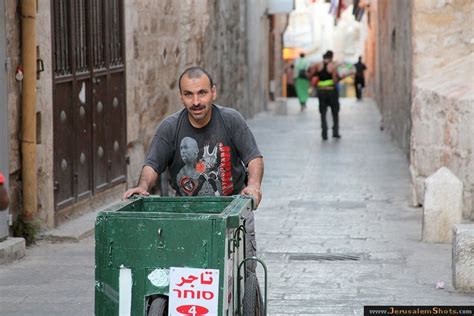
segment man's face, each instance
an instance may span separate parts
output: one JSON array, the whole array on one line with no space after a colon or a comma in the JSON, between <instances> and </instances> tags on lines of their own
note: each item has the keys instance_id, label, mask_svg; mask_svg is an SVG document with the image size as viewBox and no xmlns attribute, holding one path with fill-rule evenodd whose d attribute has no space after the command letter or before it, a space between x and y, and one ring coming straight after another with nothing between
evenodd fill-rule
<instances>
[{"instance_id":1,"label":"man's face","mask_svg":"<svg viewBox=\"0 0 474 316\"><path fill-rule=\"evenodd\" d=\"M212 111L212 104L216 97L216 90L215 86L211 87L210 79L204 74L196 78L189 78L186 74L181 80L181 100L188 111L191 124L195 127L200 128L205 126L210 122Z\"/></svg>"}]
</instances>

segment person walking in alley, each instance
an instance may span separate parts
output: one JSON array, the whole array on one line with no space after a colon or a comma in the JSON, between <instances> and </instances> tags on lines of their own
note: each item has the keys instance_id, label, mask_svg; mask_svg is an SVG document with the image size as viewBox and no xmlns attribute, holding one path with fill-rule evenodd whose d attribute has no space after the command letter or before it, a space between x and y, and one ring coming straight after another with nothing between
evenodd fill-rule
<instances>
[{"instance_id":1,"label":"person walking in alley","mask_svg":"<svg viewBox=\"0 0 474 316\"><path fill-rule=\"evenodd\" d=\"M365 81L364 72L367 68L365 64L362 61L362 56L359 56L358 62L354 65L356 71L355 74L355 78L354 82L356 93L356 97L358 101L362 101L363 95L363 89L365 86Z\"/></svg>"},{"instance_id":2,"label":"person walking in alley","mask_svg":"<svg viewBox=\"0 0 474 316\"><path fill-rule=\"evenodd\" d=\"M306 107L306 103L309 97L309 91L310 83L308 74L309 62L305 57L305 53L300 53L300 57L296 60L294 70L295 90L301 106L301 111L304 111Z\"/></svg>"},{"instance_id":3,"label":"person walking in alley","mask_svg":"<svg viewBox=\"0 0 474 316\"><path fill-rule=\"evenodd\" d=\"M263 197L260 189L264 170L263 157L258 148L254 136L242 115L234 109L220 106L213 103L217 96L217 89L210 74L204 69L200 67L193 67L185 70L179 78L179 92L184 108L164 119L158 127L149 149L139 180L137 187L127 190L123 195L124 200L135 194L148 195L160 175L168 168L171 179L171 183L177 194L182 196L215 195L224 196L240 194L253 196L257 207ZM253 213L246 219L246 251L247 257L254 256L256 252L256 246ZM252 261L247 265L247 269L254 273L256 264Z\"/></svg>"},{"instance_id":4,"label":"person walking in alley","mask_svg":"<svg viewBox=\"0 0 474 316\"><path fill-rule=\"evenodd\" d=\"M322 139L327 141L328 137L327 131L328 129L326 115L328 106L331 110L333 121L333 138L340 138L339 129L339 117L338 117L340 105L339 106L338 93L336 87L338 80L336 65L333 61L333 52L329 50L324 54L322 63L317 64L312 67L312 72L315 73L318 78L317 88L317 92L319 103L319 110L321 117Z\"/></svg>"},{"instance_id":5,"label":"person walking in alley","mask_svg":"<svg viewBox=\"0 0 474 316\"><path fill-rule=\"evenodd\" d=\"M295 84L294 71L294 64L292 63L291 65L287 66L286 71L286 81L287 93L287 97L296 97L295 87L294 82Z\"/></svg>"},{"instance_id":6,"label":"person walking in alley","mask_svg":"<svg viewBox=\"0 0 474 316\"><path fill-rule=\"evenodd\" d=\"M0 172L0 210L4 210L8 208L9 204L9 198L7 189L5 186L5 179L4 175Z\"/></svg>"}]
</instances>

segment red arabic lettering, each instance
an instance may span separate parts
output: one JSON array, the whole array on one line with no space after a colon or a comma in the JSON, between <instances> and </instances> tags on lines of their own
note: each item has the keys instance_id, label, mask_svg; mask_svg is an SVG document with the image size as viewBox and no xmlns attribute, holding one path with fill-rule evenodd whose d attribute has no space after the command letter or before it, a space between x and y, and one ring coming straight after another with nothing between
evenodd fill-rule
<instances>
[{"instance_id":1,"label":"red arabic lettering","mask_svg":"<svg viewBox=\"0 0 474 316\"><path fill-rule=\"evenodd\" d=\"M199 278L193 275L189 275L191 276L188 276L188 278L181 277L181 283L175 285L180 286L181 286L185 284L192 283Z\"/></svg>"},{"instance_id":2,"label":"red arabic lettering","mask_svg":"<svg viewBox=\"0 0 474 316\"><path fill-rule=\"evenodd\" d=\"M208 285L212 284L213 280L212 276L212 272L208 271L206 272L201 273L200 280L201 280L201 284L205 284ZM209 277L206 281L205 276L208 275L209 275Z\"/></svg>"}]
</instances>

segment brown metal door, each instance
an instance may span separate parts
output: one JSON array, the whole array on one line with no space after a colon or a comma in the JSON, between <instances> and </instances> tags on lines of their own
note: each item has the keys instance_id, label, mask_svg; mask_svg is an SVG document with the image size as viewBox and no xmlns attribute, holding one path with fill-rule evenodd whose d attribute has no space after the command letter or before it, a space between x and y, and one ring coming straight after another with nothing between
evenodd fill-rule
<instances>
[{"instance_id":1,"label":"brown metal door","mask_svg":"<svg viewBox=\"0 0 474 316\"><path fill-rule=\"evenodd\" d=\"M54 122L54 163L55 201L56 209L60 209L90 195L126 180L125 149L126 135L125 80L123 33L123 0L53 0L53 54L54 76L53 102Z\"/></svg>"},{"instance_id":2,"label":"brown metal door","mask_svg":"<svg viewBox=\"0 0 474 316\"><path fill-rule=\"evenodd\" d=\"M73 94L73 68L71 54L72 41L71 30L71 4L67 1L54 1L53 29L59 31L55 32L53 47L54 80L53 99L53 121L54 129L53 133L54 149L54 176L55 204L56 208L61 208L74 202L75 196L74 176L75 172L74 167L74 147L75 137L73 113L74 104L72 104Z\"/></svg>"},{"instance_id":3,"label":"brown metal door","mask_svg":"<svg viewBox=\"0 0 474 316\"><path fill-rule=\"evenodd\" d=\"M109 5L108 28L109 42L110 46L108 88L108 111L107 124L108 128L106 133L108 158L108 180L111 185L126 181L126 162L124 158L126 154L126 109L124 55L125 46L124 43L124 25L123 20L124 14L123 5L121 0L109 0Z\"/></svg>"}]
</instances>

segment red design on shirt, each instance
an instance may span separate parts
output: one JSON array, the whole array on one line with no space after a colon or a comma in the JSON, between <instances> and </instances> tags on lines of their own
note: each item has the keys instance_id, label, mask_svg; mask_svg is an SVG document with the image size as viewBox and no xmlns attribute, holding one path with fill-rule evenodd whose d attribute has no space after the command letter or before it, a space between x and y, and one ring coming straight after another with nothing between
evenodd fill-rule
<instances>
[{"instance_id":1,"label":"red design on shirt","mask_svg":"<svg viewBox=\"0 0 474 316\"><path fill-rule=\"evenodd\" d=\"M197 186L197 184L195 180L188 176L184 176L180 179L180 183L179 184L183 191L188 195L192 195Z\"/></svg>"},{"instance_id":2,"label":"red design on shirt","mask_svg":"<svg viewBox=\"0 0 474 316\"><path fill-rule=\"evenodd\" d=\"M220 160L220 164L219 169L221 178L222 186L222 192L224 196L232 194L233 190L233 184L231 159L231 150L229 146L225 146L221 143L219 143Z\"/></svg>"},{"instance_id":3,"label":"red design on shirt","mask_svg":"<svg viewBox=\"0 0 474 316\"><path fill-rule=\"evenodd\" d=\"M203 173L206 171L206 167L204 163L205 162L200 161L196 163L195 169L197 172L202 174Z\"/></svg>"}]
</instances>

